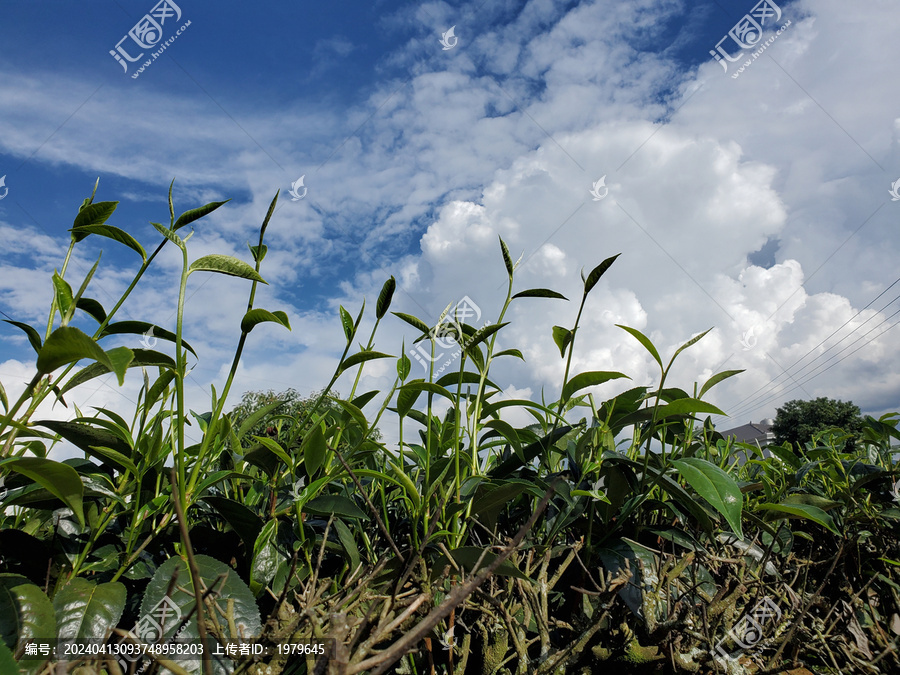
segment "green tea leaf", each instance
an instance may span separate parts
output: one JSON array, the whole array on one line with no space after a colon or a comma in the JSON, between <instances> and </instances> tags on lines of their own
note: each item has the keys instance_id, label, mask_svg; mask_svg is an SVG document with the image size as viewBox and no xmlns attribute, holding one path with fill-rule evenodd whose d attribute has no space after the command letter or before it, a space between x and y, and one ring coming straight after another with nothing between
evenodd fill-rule
<instances>
[{"instance_id":1,"label":"green tea leaf","mask_svg":"<svg viewBox=\"0 0 900 675\"><path fill-rule=\"evenodd\" d=\"M41 336L34 328L27 324L21 322L3 319L3 321L19 328L25 332L28 339L37 354L40 354L42 343Z\"/></svg>"},{"instance_id":2,"label":"green tea leaf","mask_svg":"<svg viewBox=\"0 0 900 675\"><path fill-rule=\"evenodd\" d=\"M43 426L50 429L86 453L122 471L126 468L104 455L95 451L94 447L99 446L106 447L126 456L130 457L134 451L126 441L110 431L95 425L76 422L52 420L35 421L34 425Z\"/></svg>"},{"instance_id":3,"label":"green tea leaf","mask_svg":"<svg viewBox=\"0 0 900 675\"><path fill-rule=\"evenodd\" d=\"M786 504L764 503L757 505L756 509L783 514L779 517L797 518L809 520L818 524L840 537L840 534L836 527L832 516L821 509L815 506L807 504ZM780 516L775 516L769 519L776 519Z\"/></svg>"},{"instance_id":4,"label":"green tea leaf","mask_svg":"<svg viewBox=\"0 0 900 675\"><path fill-rule=\"evenodd\" d=\"M0 672L9 673L19 673L19 668L15 660L12 652L8 646L4 643L0 641Z\"/></svg>"},{"instance_id":5,"label":"green tea leaf","mask_svg":"<svg viewBox=\"0 0 900 675\"><path fill-rule=\"evenodd\" d=\"M393 275L385 283L382 288L376 305L376 317L379 321L385 315L389 308L396 288L396 281Z\"/></svg>"},{"instance_id":6,"label":"green tea leaf","mask_svg":"<svg viewBox=\"0 0 900 675\"><path fill-rule=\"evenodd\" d=\"M553 339L560 351L561 357L565 358L566 350L571 343L574 337L574 332L560 326L553 326L552 331Z\"/></svg>"},{"instance_id":7,"label":"green tea leaf","mask_svg":"<svg viewBox=\"0 0 900 675\"><path fill-rule=\"evenodd\" d=\"M408 377L411 367L411 363L409 358L408 358L405 353L397 360L397 373L400 380L403 381ZM405 343L404 348L405 350Z\"/></svg>"},{"instance_id":8,"label":"green tea leaf","mask_svg":"<svg viewBox=\"0 0 900 675\"><path fill-rule=\"evenodd\" d=\"M55 271L52 278L55 294L55 301L61 316L65 317L68 313L73 301L73 293L70 285Z\"/></svg>"},{"instance_id":9,"label":"green tea leaf","mask_svg":"<svg viewBox=\"0 0 900 675\"><path fill-rule=\"evenodd\" d=\"M261 263L264 259L266 255L268 250L266 245L248 245L251 252L254 262Z\"/></svg>"},{"instance_id":10,"label":"green tea leaf","mask_svg":"<svg viewBox=\"0 0 900 675\"><path fill-rule=\"evenodd\" d=\"M353 354L342 361L337 372L341 373L354 366L374 359L391 358L394 356L375 351L364 350Z\"/></svg>"},{"instance_id":11,"label":"green tea leaf","mask_svg":"<svg viewBox=\"0 0 900 675\"><path fill-rule=\"evenodd\" d=\"M116 371L115 366L107 354L93 339L75 327L64 326L58 328L51 333L41 349L37 359L37 368L40 374L48 374L60 367L86 358L93 359L103 364L111 371ZM123 383L124 371L119 380L119 385Z\"/></svg>"},{"instance_id":12,"label":"green tea leaf","mask_svg":"<svg viewBox=\"0 0 900 675\"><path fill-rule=\"evenodd\" d=\"M109 324L105 328L98 339L101 339L109 335L118 334L131 334L143 336L141 342L151 348L155 345L157 339L175 343L176 341L176 335L170 331L165 330L153 324L142 321L127 320ZM186 340L182 340L182 346L189 351L196 357L197 354Z\"/></svg>"},{"instance_id":13,"label":"green tea leaf","mask_svg":"<svg viewBox=\"0 0 900 675\"><path fill-rule=\"evenodd\" d=\"M509 278L512 279L513 277L514 267L508 248L506 244L500 236L499 239L504 264L507 270Z\"/></svg>"},{"instance_id":14,"label":"green tea leaf","mask_svg":"<svg viewBox=\"0 0 900 675\"><path fill-rule=\"evenodd\" d=\"M520 350L513 348L507 349L494 354L493 358L495 359L502 356L513 356L518 358L524 361L525 360Z\"/></svg>"},{"instance_id":15,"label":"green tea leaf","mask_svg":"<svg viewBox=\"0 0 900 675\"><path fill-rule=\"evenodd\" d=\"M791 450L787 448L773 444L769 444L766 448L770 453L782 461L789 467L795 471L799 469L802 465L801 459Z\"/></svg>"},{"instance_id":16,"label":"green tea leaf","mask_svg":"<svg viewBox=\"0 0 900 675\"><path fill-rule=\"evenodd\" d=\"M277 400L263 406L249 415L242 424L235 434L240 441L258 422L280 406L284 405L285 400Z\"/></svg>"},{"instance_id":17,"label":"green tea leaf","mask_svg":"<svg viewBox=\"0 0 900 675\"><path fill-rule=\"evenodd\" d=\"M324 515L332 515L343 517L358 519L368 519L368 517L353 501L346 497L339 495L323 495L313 499L306 503L304 510L310 513Z\"/></svg>"},{"instance_id":18,"label":"green tea leaf","mask_svg":"<svg viewBox=\"0 0 900 675\"><path fill-rule=\"evenodd\" d=\"M105 310L102 305L98 301L91 298L82 297L77 300L76 304L77 308L83 310L99 323L103 323L107 317Z\"/></svg>"},{"instance_id":19,"label":"green tea leaf","mask_svg":"<svg viewBox=\"0 0 900 675\"><path fill-rule=\"evenodd\" d=\"M304 439L301 445L301 451L308 474L311 478L323 464L327 453L328 447L320 424L314 424Z\"/></svg>"},{"instance_id":20,"label":"green tea leaf","mask_svg":"<svg viewBox=\"0 0 900 675\"><path fill-rule=\"evenodd\" d=\"M530 289L514 294L511 299L532 297L533 298L545 298L560 299L568 301L568 298L557 292L549 289L538 288L534 289Z\"/></svg>"},{"instance_id":21,"label":"green tea leaf","mask_svg":"<svg viewBox=\"0 0 900 675\"><path fill-rule=\"evenodd\" d=\"M247 263L235 257L219 254L211 254L200 258L194 261L189 267L189 274L198 271L209 271L251 280L266 284L268 283L258 274L254 268Z\"/></svg>"},{"instance_id":22,"label":"green tea leaf","mask_svg":"<svg viewBox=\"0 0 900 675\"><path fill-rule=\"evenodd\" d=\"M278 457L289 469L293 470L294 466L294 463L290 457L285 451L280 444L273 439L268 437L252 436L253 439L262 445Z\"/></svg>"},{"instance_id":23,"label":"green tea leaf","mask_svg":"<svg viewBox=\"0 0 900 675\"><path fill-rule=\"evenodd\" d=\"M239 536L248 550L252 549L263 527L263 522L253 511L239 502L220 496L207 495L200 498L200 500L210 505L217 511Z\"/></svg>"},{"instance_id":24,"label":"green tea leaf","mask_svg":"<svg viewBox=\"0 0 900 675\"><path fill-rule=\"evenodd\" d=\"M474 347L488 339L489 337L509 324L509 322L504 322L499 324L494 324L478 329L473 337L465 342L464 345L467 351L473 349Z\"/></svg>"},{"instance_id":25,"label":"green tea leaf","mask_svg":"<svg viewBox=\"0 0 900 675\"><path fill-rule=\"evenodd\" d=\"M103 202L92 203L80 210L73 223L73 228L100 225L104 224L116 209L119 202L114 202L109 201ZM74 239L77 242L84 238L84 237Z\"/></svg>"},{"instance_id":26,"label":"green tea leaf","mask_svg":"<svg viewBox=\"0 0 900 675\"><path fill-rule=\"evenodd\" d=\"M435 382L437 385L448 388L460 386L458 384L480 384L482 376L481 374L468 371L461 372L451 372L443 376ZM501 389L498 385L485 377L485 385L501 391Z\"/></svg>"},{"instance_id":27,"label":"green tea leaf","mask_svg":"<svg viewBox=\"0 0 900 675\"><path fill-rule=\"evenodd\" d=\"M431 329L426 324L416 317L411 315L397 312L392 312L393 315L396 316L410 325L419 330L427 337L430 333Z\"/></svg>"},{"instance_id":28,"label":"green tea leaf","mask_svg":"<svg viewBox=\"0 0 900 675\"><path fill-rule=\"evenodd\" d=\"M356 570L360 564L360 558L359 551L349 527L338 517L333 524L339 540L347 555L350 563L349 567L351 572Z\"/></svg>"},{"instance_id":29,"label":"green tea leaf","mask_svg":"<svg viewBox=\"0 0 900 675\"><path fill-rule=\"evenodd\" d=\"M687 398L680 398L658 409L657 418L660 419L677 415L687 415L700 413L713 414L727 416L727 414L715 406L699 399Z\"/></svg>"},{"instance_id":30,"label":"green tea leaf","mask_svg":"<svg viewBox=\"0 0 900 675\"><path fill-rule=\"evenodd\" d=\"M129 350L133 356L127 367L139 367L154 366L175 369L176 365L173 359L167 355L156 351L141 349ZM108 367L101 363L95 362L83 368L70 378L60 390L61 395L91 379L109 373ZM110 350L110 354L116 350Z\"/></svg>"},{"instance_id":31,"label":"green tea leaf","mask_svg":"<svg viewBox=\"0 0 900 675\"><path fill-rule=\"evenodd\" d=\"M33 457L25 457L8 459L2 462L3 466L26 476L46 489L72 510L80 525L85 526L83 504L84 486L77 471L69 465L43 458Z\"/></svg>"},{"instance_id":32,"label":"green tea leaf","mask_svg":"<svg viewBox=\"0 0 900 675\"><path fill-rule=\"evenodd\" d=\"M205 205L185 212L179 216L173 227L173 231L185 226L207 215L228 202L231 199L217 202L211 202Z\"/></svg>"},{"instance_id":33,"label":"green tea leaf","mask_svg":"<svg viewBox=\"0 0 900 675\"><path fill-rule=\"evenodd\" d=\"M356 408L361 409L380 392L377 390L373 390L355 397L351 402Z\"/></svg>"},{"instance_id":34,"label":"green tea leaf","mask_svg":"<svg viewBox=\"0 0 900 675\"><path fill-rule=\"evenodd\" d=\"M280 324L291 331L288 315L283 311L277 311L271 312L264 309L251 309L244 316L241 323L241 331L248 334L257 324L265 322L272 322Z\"/></svg>"},{"instance_id":35,"label":"green tea leaf","mask_svg":"<svg viewBox=\"0 0 900 675\"><path fill-rule=\"evenodd\" d=\"M626 331L641 343L659 365L662 370L663 367L662 361L657 350L650 340L642 333L636 329L624 325L616 324L616 326Z\"/></svg>"},{"instance_id":36,"label":"green tea leaf","mask_svg":"<svg viewBox=\"0 0 900 675\"><path fill-rule=\"evenodd\" d=\"M445 388L434 383L429 382L425 382L421 380L414 380L405 384L398 389L402 392L405 391L425 391L442 396L453 403L455 399L453 394Z\"/></svg>"},{"instance_id":37,"label":"green tea leaf","mask_svg":"<svg viewBox=\"0 0 900 675\"><path fill-rule=\"evenodd\" d=\"M670 361L670 365L680 353L691 346L696 343L712 330L712 327L694 337L689 340L678 348L673 355Z\"/></svg>"},{"instance_id":38,"label":"green tea leaf","mask_svg":"<svg viewBox=\"0 0 900 675\"><path fill-rule=\"evenodd\" d=\"M354 330L354 323L351 315L342 305L339 308L340 319L345 335L348 344L352 342L355 331Z\"/></svg>"},{"instance_id":39,"label":"green tea leaf","mask_svg":"<svg viewBox=\"0 0 900 675\"><path fill-rule=\"evenodd\" d=\"M125 469L129 471L136 477L140 477L137 467L127 456L110 448L99 446L92 446L92 456L96 457L99 454L111 461L106 463L111 465L118 469Z\"/></svg>"},{"instance_id":40,"label":"green tea leaf","mask_svg":"<svg viewBox=\"0 0 900 675\"><path fill-rule=\"evenodd\" d=\"M151 222L151 225L167 239L177 245L180 249L185 250L185 244L181 237L172 230L158 223Z\"/></svg>"},{"instance_id":41,"label":"green tea leaf","mask_svg":"<svg viewBox=\"0 0 900 675\"><path fill-rule=\"evenodd\" d=\"M606 259L599 265L593 269L584 281L584 296L587 296L596 285L609 268L621 254L616 254L616 255Z\"/></svg>"},{"instance_id":42,"label":"green tea leaf","mask_svg":"<svg viewBox=\"0 0 900 675\"><path fill-rule=\"evenodd\" d=\"M128 247L140 255L144 262L147 258L146 252L142 246L134 237L123 230L117 227L99 224L76 227L74 227L70 230L76 241L80 241L89 235L93 234L116 241Z\"/></svg>"},{"instance_id":43,"label":"green tea leaf","mask_svg":"<svg viewBox=\"0 0 900 675\"><path fill-rule=\"evenodd\" d=\"M740 373L744 372L744 368L739 370L733 370L723 371L712 376L701 388L696 398L700 398L715 385L724 380Z\"/></svg>"},{"instance_id":44,"label":"green tea leaf","mask_svg":"<svg viewBox=\"0 0 900 675\"><path fill-rule=\"evenodd\" d=\"M527 484L520 482L511 482L498 485L494 484L484 484L479 487L477 496L473 499L471 512L473 517L477 518L490 529L494 528L500 514L506 506L510 504L523 492L528 488Z\"/></svg>"},{"instance_id":45,"label":"green tea leaf","mask_svg":"<svg viewBox=\"0 0 900 675\"><path fill-rule=\"evenodd\" d=\"M161 637L158 628L145 624L138 626L140 637L147 641L154 641L159 637L166 639L173 637L176 631L180 631L180 637L196 644L199 640L193 581L186 562L180 557L173 557L160 566L147 586L142 601L139 617L159 617L159 607L168 608L169 623L164 624ZM257 637L262 629L260 614L255 597L236 571L227 565L206 555L198 553L195 557L201 588L215 589L214 598L227 599L230 612L229 621L221 621L224 639L244 638L249 639ZM182 660L178 663L189 672L200 672L201 665L199 657L194 660ZM191 618L182 629L177 615ZM209 599L207 603L207 613L215 600ZM173 577L177 577L177 584L171 585ZM234 626L236 634L232 635L230 626Z\"/></svg>"},{"instance_id":46,"label":"green tea leaf","mask_svg":"<svg viewBox=\"0 0 900 675\"><path fill-rule=\"evenodd\" d=\"M599 385L611 380L623 378L631 379L622 373L614 371L591 371L589 372L581 373L571 378L566 384L563 389L561 397L561 401L565 402L569 400L574 393L587 387Z\"/></svg>"},{"instance_id":47,"label":"green tea leaf","mask_svg":"<svg viewBox=\"0 0 900 675\"><path fill-rule=\"evenodd\" d=\"M494 430L500 435L507 440L510 444L517 452L521 452L521 444L518 432L506 421L499 419L494 419L484 423L484 428Z\"/></svg>"},{"instance_id":48,"label":"green tea leaf","mask_svg":"<svg viewBox=\"0 0 900 675\"><path fill-rule=\"evenodd\" d=\"M276 546L279 522L277 518L272 518L265 525L253 545L253 555L250 570L250 589L257 596L274 578L280 564L285 564L285 558L279 552Z\"/></svg>"},{"instance_id":49,"label":"green tea leaf","mask_svg":"<svg viewBox=\"0 0 900 675\"><path fill-rule=\"evenodd\" d=\"M397 479L404 489L405 495L413 504L417 512L421 508L421 499L418 488L404 471L390 460L387 460Z\"/></svg>"},{"instance_id":50,"label":"green tea leaf","mask_svg":"<svg viewBox=\"0 0 900 675\"><path fill-rule=\"evenodd\" d=\"M690 486L714 508L723 515L737 537L743 538L741 519L741 515L743 500L739 487L733 478L722 469L708 461L698 458L683 458L671 462Z\"/></svg>"},{"instance_id":51,"label":"green tea leaf","mask_svg":"<svg viewBox=\"0 0 900 675\"><path fill-rule=\"evenodd\" d=\"M0 642L11 650L24 649L25 642L35 639L44 639L57 634L56 620L52 603L38 586L25 577L17 574L2 573L0 577ZM0 672L9 673L19 673L18 667L10 671L4 669ZM32 664L40 665L40 660L34 660Z\"/></svg>"},{"instance_id":52,"label":"green tea leaf","mask_svg":"<svg viewBox=\"0 0 900 675\"><path fill-rule=\"evenodd\" d=\"M104 639L112 628L116 627L123 613L126 601L126 588L122 583L116 582L98 584L76 576L54 594L53 603L58 631L58 638L62 640L73 640Z\"/></svg>"}]
</instances>

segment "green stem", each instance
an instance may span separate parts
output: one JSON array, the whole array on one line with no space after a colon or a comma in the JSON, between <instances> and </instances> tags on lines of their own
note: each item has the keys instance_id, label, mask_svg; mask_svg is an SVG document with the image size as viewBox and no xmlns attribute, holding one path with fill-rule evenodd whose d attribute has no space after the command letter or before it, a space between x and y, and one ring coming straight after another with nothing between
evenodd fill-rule
<instances>
[{"instance_id":1,"label":"green stem","mask_svg":"<svg viewBox=\"0 0 900 675\"><path fill-rule=\"evenodd\" d=\"M176 413L177 432L175 453L176 466L178 474L177 497L180 501L181 509L186 507L185 459L184 432L185 419L184 402L184 380L186 373L186 353L182 346L184 310L187 278L189 277L187 247L182 244L183 267L179 290L176 331L176 375L175 379L177 406Z\"/></svg>"}]
</instances>

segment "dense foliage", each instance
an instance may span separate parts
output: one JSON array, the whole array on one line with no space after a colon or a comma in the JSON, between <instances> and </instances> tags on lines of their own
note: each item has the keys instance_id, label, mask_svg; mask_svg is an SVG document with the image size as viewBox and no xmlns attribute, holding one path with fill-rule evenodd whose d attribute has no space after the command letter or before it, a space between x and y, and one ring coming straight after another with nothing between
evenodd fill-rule
<instances>
[{"instance_id":1,"label":"dense foliage","mask_svg":"<svg viewBox=\"0 0 900 675\"><path fill-rule=\"evenodd\" d=\"M290 327L286 313L253 307L274 198L248 262L212 254L190 262L183 229L223 205L218 201L176 216L169 191L169 225L153 224L164 239L150 255L133 236L107 223L117 204L86 199L74 221L69 256L52 279L55 294L45 331L14 321L36 351L35 376L14 402L0 389L0 474L4 481L0 527L0 672L46 673L61 657L29 652L44 638L106 647L73 660L83 674L168 671L176 673L423 673L772 672L804 662L819 672L896 672L900 614L896 415L865 419L856 445L840 430L821 431L806 443L774 446L770 456L722 438L708 418L723 411L703 399L714 386L740 371L724 371L688 391L667 381L674 360L707 334L693 336L666 361L642 332L622 325L659 366L659 381L599 402L588 388L628 376L614 371L570 372L582 313L593 310L589 295L616 260L609 257L585 276L575 325L552 329L566 371L555 402L503 399L490 374L495 359L522 359L517 348L496 348L510 304L566 301L552 289L514 290L515 264L501 239L500 253L508 275L507 297L495 320L476 328L448 309L436 328L407 313L388 316L396 281L388 279L376 303L374 328L360 350L353 349L366 306L355 315L340 307L344 349L328 387L288 415L292 401L254 399L234 414L223 410L246 340L261 321ZM183 336L186 288L194 272L240 276L251 285L231 371L203 414L185 410L184 383L193 350ZM89 236L106 237L130 248L142 262L124 296L109 311L87 294L96 265L75 290L65 276L73 248ZM178 247L183 263L174 331L114 317L164 245ZM108 373L143 378L140 395L130 419L103 408L65 422L34 419L41 401L64 400L72 389ZM450 372L414 379L404 344L399 359L373 349L381 320L401 320L415 329L425 352L452 334L459 352ZM388 357L396 361L396 376L387 391L357 391L367 362ZM144 334L150 330L175 353L113 345L117 336ZM83 450L86 458L56 462L46 455L61 438ZM397 445L379 442L376 429L385 415L397 416L400 438ZM335 396L332 387L345 371L355 377L347 398ZM525 409L534 423L516 428L507 421L509 408ZM205 653L175 656L167 645L205 646ZM157 650L140 658L125 657L122 645ZM190 422L203 438L188 446L184 431ZM739 465L736 449L753 458Z\"/></svg>"},{"instance_id":2,"label":"dense foliage","mask_svg":"<svg viewBox=\"0 0 900 675\"><path fill-rule=\"evenodd\" d=\"M864 423L859 407L851 403L824 397L820 397L810 401L792 400L776 409L776 417L772 428L776 443L804 444L812 440L816 433L832 428L838 428L850 434L848 441L849 450L860 436Z\"/></svg>"}]
</instances>

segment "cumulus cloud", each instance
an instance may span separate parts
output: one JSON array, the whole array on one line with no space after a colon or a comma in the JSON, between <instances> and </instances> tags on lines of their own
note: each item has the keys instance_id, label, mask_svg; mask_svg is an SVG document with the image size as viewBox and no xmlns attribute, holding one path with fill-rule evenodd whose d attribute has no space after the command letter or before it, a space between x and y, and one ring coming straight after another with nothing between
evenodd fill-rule
<instances>
[{"instance_id":1,"label":"cumulus cloud","mask_svg":"<svg viewBox=\"0 0 900 675\"><path fill-rule=\"evenodd\" d=\"M895 53L893 8L884 4L853 8L830 0L784 5L793 25L737 80L710 59L689 70L668 54L667 22L688 11L683 3L582 3L570 8L533 1L515 10L495 7L483 22L441 3L430 3L392 16L384 25L418 26L421 33L383 58L388 76L347 112L309 101L264 110L248 106L227 119L204 99L171 93L162 104L148 95L109 87L94 95L84 83L50 79L53 93L32 74L12 74L0 84L0 140L6 153L25 157L46 135L46 127L61 111L53 96L89 99L81 114L40 151L41 162L78 167L162 186L177 172L176 197L190 206L236 194L192 239L192 256L221 251L242 256L276 189L305 174L310 195L299 204L283 199L269 227L270 252L262 271L273 287L260 290L259 304L290 312L293 333L268 326L251 336L234 389L320 388L343 347L337 305L358 308L363 295L372 303L388 274L399 280L394 308L433 323L446 305L468 295L493 322L508 291L497 239L502 236L520 262L515 288L552 287L572 300L516 299L497 343L522 349L526 362L498 362L498 378L519 396L557 395L565 366L551 337L552 325L572 326L581 296L580 269L589 270L609 255L622 254L590 297L578 332L573 367L577 370L621 370L634 379L601 386L600 396L654 380L659 369L641 346L615 323L638 327L656 343L665 360L690 337L712 327L713 331L680 358L670 382L686 388L722 369L747 369L713 390L716 404L754 419L771 415L784 397L837 395L879 412L900 401L895 375L900 364L885 322L865 339L878 338L842 363L825 360L891 315L890 296L853 317L892 281L898 247L888 189L898 169L898 91L890 86ZM207 357L195 373L199 382L224 373L247 289L235 280L192 278L189 326ZM35 233L35 262L13 266L0 279L12 305L23 311L47 299L31 270L49 270L52 244ZM170 283L179 258L167 253L139 308L154 320L171 320ZM417 336L403 323L387 318L379 330L378 348L397 356ZM386 392L395 377L388 362L368 365L362 386ZM853 336L821 359L821 376L791 368L808 351L812 360L845 335ZM434 34L456 23L459 47L443 53ZM610 192L595 202L589 189L602 175ZM349 46L322 42L321 52L345 56ZM762 267L754 253L765 247L770 258ZM114 291L123 281L112 275L102 279ZM123 113L134 107L151 111L140 118ZM19 243L4 260L24 254Z\"/></svg>"}]
</instances>

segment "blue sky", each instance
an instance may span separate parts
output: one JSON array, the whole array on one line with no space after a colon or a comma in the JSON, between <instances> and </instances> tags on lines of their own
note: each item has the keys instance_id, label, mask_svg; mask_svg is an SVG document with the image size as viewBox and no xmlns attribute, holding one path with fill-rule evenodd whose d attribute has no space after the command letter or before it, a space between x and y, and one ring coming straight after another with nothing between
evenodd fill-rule
<instances>
[{"instance_id":1,"label":"blue sky","mask_svg":"<svg viewBox=\"0 0 900 675\"><path fill-rule=\"evenodd\" d=\"M434 322L446 305L468 296L493 321L505 295L497 235L523 258L515 288L551 287L577 299L581 271L620 251L623 255L591 296L573 363L578 370L621 370L643 385L655 377L651 360L615 323L629 324L652 336L664 357L693 335L714 326L713 332L679 360L673 382L686 389L721 369L748 369L716 390L712 400L734 416L724 427L768 417L787 399L823 396L852 400L873 415L900 409L900 352L895 331L898 203L889 192L899 177L900 94L894 86L899 19L887 1L852 8L834 1L757 4L750 2L492 2L187 3L133 2L3 2L0 35L0 169L8 192L0 201L0 310L12 319L45 325L53 269L61 265L76 208L100 177L97 199L121 201L112 221L152 248L159 237L148 223L167 218L165 193L172 178L177 212L220 198L233 200L199 225L190 244L191 259L214 251L244 257L275 190L283 192L270 228L259 306L288 311L294 331L261 325L252 335L232 398L253 389L313 391L326 384L342 347L336 308L372 304L389 274L399 279L394 308ZM187 335L202 357L192 373L191 407L206 409L209 384L223 382L249 289L241 280L209 277L190 283ZM564 369L549 330L573 322L576 304L529 300L516 304L502 343L522 349L527 361L501 365L494 378L510 396L556 397ZM103 249L94 296L109 308L135 268L136 255L109 242L88 240L71 264L69 279L76 286ZM121 315L173 327L178 256L168 250ZM34 356L19 330L0 328L0 378L12 397L30 376ZM134 79L147 55L124 68L109 54L119 43L131 57L142 51L127 34L148 12L165 17L147 52L173 41ZM85 388L78 403L127 410L140 384L136 376L120 389L112 381ZM719 44L732 56L738 51L728 33L747 14L764 18L762 37L744 33L749 49L725 71L709 53ZM413 336L398 319L382 326L376 347L393 355ZM362 390L389 388L393 365L386 361L368 366ZM302 175L309 192L293 202L287 190ZM618 383L598 388L601 397L615 394ZM58 407L47 415L72 415Z\"/></svg>"}]
</instances>

